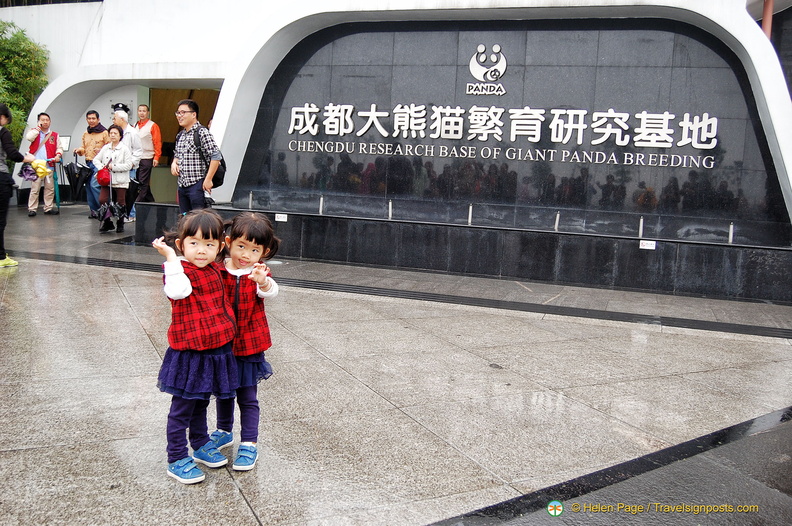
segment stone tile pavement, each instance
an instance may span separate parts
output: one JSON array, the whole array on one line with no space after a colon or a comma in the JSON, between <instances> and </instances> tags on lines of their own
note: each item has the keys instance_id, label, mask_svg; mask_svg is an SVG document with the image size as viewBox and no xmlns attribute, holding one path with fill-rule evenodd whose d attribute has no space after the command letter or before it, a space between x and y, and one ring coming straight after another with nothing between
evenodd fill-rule
<instances>
[{"instance_id":1,"label":"stone tile pavement","mask_svg":"<svg viewBox=\"0 0 792 526\"><path fill-rule=\"evenodd\" d=\"M156 389L156 376L165 348L170 306L161 291L160 256L150 247L133 245L127 234L98 234L98 222L87 219L85 205L63 206L60 216L27 217L22 208L10 212L5 244L20 266L0 270L0 392L4 399L0 420L0 474L7 484L0 494L0 521L4 524L116 524L418 525L444 520L460 524L475 524L462 515L685 443L712 432L792 406L792 341L786 337L665 326L663 316L729 324L792 329L791 306L667 296L280 259L272 263L275 279L282 279L281 294L266 306L275 346L267 353L276 375L261 384L260 460L254 471L208 470L204 483L185 487L166 476L165 423L170 398ZM613 312L659 317L656 324L582 315L581 306L596 313ZM519 310L477 306L447 298L502 300L536 307ZM778 446L779 464L792 476L791 448ZM781 491L773 505L792 505L790 493ZM680 496L652 494L652 485L633 492L673 500ZM614 500L621 490L616 484L604 498ZM562 309L549 315L538 307L551 305ZM416 294L417 300L398 296L406 290ZM659 473L636 476L635 484Z\"/></svg>"}]
</instances>

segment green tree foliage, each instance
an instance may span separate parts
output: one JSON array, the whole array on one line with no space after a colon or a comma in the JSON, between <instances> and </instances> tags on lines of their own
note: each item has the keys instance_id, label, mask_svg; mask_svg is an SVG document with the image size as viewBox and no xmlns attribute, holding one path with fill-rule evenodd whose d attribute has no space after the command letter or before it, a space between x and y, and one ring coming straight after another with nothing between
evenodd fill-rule
<instances>
[{"instance_id":1,"label":"green tree foliage","mask_svg":"<svg viewBox=\"0 0 792 526\"><path fill-rule=\"evenodd\" d=\"M28 115L35 101L48 83L46 72L49 56L49 52L42 46L29 39L24 30L18 27L12 22L0 21L0 102L6 103L12 111L14 118L9 128L16 144L20 143Z\"/></svg>"}]
</instances>

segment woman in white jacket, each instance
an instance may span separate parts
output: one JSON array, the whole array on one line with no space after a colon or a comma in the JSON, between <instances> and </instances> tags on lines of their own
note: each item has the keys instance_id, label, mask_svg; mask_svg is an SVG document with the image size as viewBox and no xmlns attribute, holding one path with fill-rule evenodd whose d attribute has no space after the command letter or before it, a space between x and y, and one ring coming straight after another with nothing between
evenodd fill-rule
<instances>
[{"instance_id":1,"label":"woman in white jacket","mask_svg":"<svg viewBox=\"0 0 792 526\"><path fill-rule=\"evenodd\" d=\"M118 125L113 125L108 128L110 142L103 147L93 160L98 171L107 166L111 173L111 186L101 186L99 200L101 206L109 201L111 191L115 189L116 201L122 210L125 209L126 190L128 189L130 180L130 171L133 166L133 158L131 152L127 146L121 142L123 131ZM104 219L100 228L100 233L108 232L113 229L113 222L109 217ZM122 215L117 219L116 232L120 233L124 231L124 216Z\"/></svg>"}]
</instances>

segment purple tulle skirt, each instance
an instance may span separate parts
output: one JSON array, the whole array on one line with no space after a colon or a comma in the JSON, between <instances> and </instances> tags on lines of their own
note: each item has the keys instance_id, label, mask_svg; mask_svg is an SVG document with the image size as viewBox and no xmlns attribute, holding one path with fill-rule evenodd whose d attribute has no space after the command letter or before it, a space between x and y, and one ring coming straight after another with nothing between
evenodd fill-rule
<instances>
[{"instance_id":1,"label":"purple tulle skirt","mask_svg":"<svg viewBox=\"0 0 792 526\"><path fill-rule=\"evenodd\" d=\"M238 371L239 383L239 387L248 387L257 385L261 380L269 378L274 373L270 363L265 360L265 353L262 352L254 355L246 356L236 356Z\"/></svg>"},{"instance_id":2,"label":"purple tulle skirt","mask_svg":"<svg viewBox=\"0 0 792 526\"><path fill-rule=\"evenodd\" d=\"M219 348L205 351L178 351L168 347L158 377L158 388L162 391L182 398L208 400L213 397L222 398L233 398L239 383L239 379L236 359L232 353L231 342Z\"/></svg>"}]
</instances>

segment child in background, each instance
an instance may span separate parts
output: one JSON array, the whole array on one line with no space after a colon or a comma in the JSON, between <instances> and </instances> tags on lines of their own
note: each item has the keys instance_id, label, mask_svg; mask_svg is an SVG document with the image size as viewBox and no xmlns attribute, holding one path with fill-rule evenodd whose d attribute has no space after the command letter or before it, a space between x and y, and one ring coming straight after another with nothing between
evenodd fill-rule
<instances>
[{"instance_id":1,"label":"child in background","mask_svg":"<svg viewBox=\"0 0 792 526\"><path fill-rule=\"evenodd\" d=\"M180 218L175 234L167 234L169 239L175 237L175 246L184 255L181 259L162 236L151 243L164 258L164 291L172 305L172 321L168 331L169 343L158 378L158 387L173 396L167 424L168 475L185 484L199 483L206 477L195 461L216 469L229 461L217 449L208 434L206 413L211 396L233 399L238 381L236 362L232 353L232 344L235 333L234 314L224 292L222 267L216 261L224 246L224 226L222 218L211 209L197 209ZM186 431L189 427L189 443L193 449L193 456L188 455Z\"/></svg>"},{"instance_id":2,"label":"child in background","mask_svg":"<svg viewBox=\"0 0 792 526\"><path fill-rule=\"evenodd\" d=\"M272 223L263 213L245 212L235 216L225 239L227 255L223 276L226 294L233 308L237 323L237 332L233 344L233 352L237 362L240 383L237 389L237 401L240 411L241 441L232 468L238 471L247 471L253 469L257 460L257 445L260 411L257 396L257 384L272 374L271 366L265 359L264 352L272 345L264 305L264 299L275 297L278 293L277 283L271 278L269 268L262 261L272 258L277 252L280 241L274 234ZM230 446L233 442L234 400L229 398L217 399L217 429L210 437L218 449Z\"/></svg>"}]
</instances>

